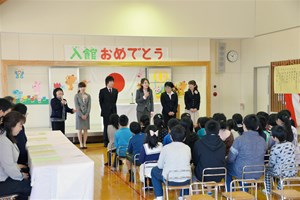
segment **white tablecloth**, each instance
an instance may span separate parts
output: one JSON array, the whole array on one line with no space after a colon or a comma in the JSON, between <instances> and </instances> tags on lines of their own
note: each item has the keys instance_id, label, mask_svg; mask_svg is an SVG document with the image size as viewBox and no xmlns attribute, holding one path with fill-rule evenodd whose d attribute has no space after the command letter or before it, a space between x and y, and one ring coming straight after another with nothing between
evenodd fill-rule
<instances>
[{"instance_id":1,"label":"white tablecloth","mask_svg":"<svg viewBox=\"0 0 300 200\"><path fill-rule=\"evenodd\" d=\"M27 145L29 157L29 166L31 170L31 180L32 190L30 199L74 199L93 199L94 189L94 162L75 146L59 131L51 131L49 132L45 132L27 133L28 140Z\"/></svg>"}]
</instances>

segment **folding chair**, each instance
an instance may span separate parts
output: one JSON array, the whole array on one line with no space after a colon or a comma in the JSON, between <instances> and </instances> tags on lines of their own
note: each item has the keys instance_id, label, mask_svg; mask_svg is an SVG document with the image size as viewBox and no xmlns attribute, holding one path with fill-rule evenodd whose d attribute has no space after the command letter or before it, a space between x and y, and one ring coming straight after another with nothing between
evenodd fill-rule
<instances>
[{"instance_id":1,"label":"folding chair","mask_svg":"<svg viewBox=\"0 0 300 200\"><path fill-rule=\"evenodd\" d=\"M235 179L237 180L233 180L230 184L230 192L226 192L222 193L222 198L223 196L228 200L255 200L257 195L257 184L254 179L242 180L244 179ZM255 190L255 194L254 196L251 194L247 192L245 192L245 188L253 189ZM244 184L240 186L240 182L248 183L245 186ZM243 191L240 191L240 189L243 189Z\"/></svg>"},{"instance_id":2,"label":"folding chair","mask_svg":"<svg viewBox=\"0 0 300 200\"><path fill-rule=\"evenodd\" d=\"M169 196L168 191L171 190L181 190L183 194L184 190L185 189L189 189L191 184L192 178L191 170L170 170L168 174L167 173L167 178L165 182L165 187L167 200L169 200ZM181 180L190 180L190 183L185 185L175 186L171 186L170 187L169 182L175 182L179 183L183 181ZM187 175L179 175L177 174L182 174L184 173ZM171 179L172 181L169 180Z\"/></svg>"},{"instance_id":3,"label":"folding chair","mask_svg":"<svg viewBox=\"0 0 300 200\"><path fill-rule=\"evenodd\" d=\"M284 178L281 180L281 184L283 188L283 189L282 190L275 190L271 192L274 193L274 194L280 196L282 200L285 199L300 199L300 191L296 190L295 187L300 187L300 177L293 177L291 178ZM288 189L284 189L286 187L290 188Z\"/></svg>"},{"instance_id":4,"label":"folding chair","mask_svg":"<svg viewBox=\"0 0 300 200\"><path fill-rule=\"evenodd\" d=\"M193 200L195 199L200 200L217 200L218 198L218 187L216 182L212 181L213 182L204 182L206 183L200 182L195 182L190 185L190 199ZM212 197L212 196L205 194L205 190L206 191L209 189L205 189L205 184L212 184L213 189L215 192L215 198ZM202 189L199 189L199 185L200 187Z\"/></svg>"},{"instance_id":5,"label":"folding chair","mask_svg":"<svg viewBox=\"0 0 300 200\"><path fill-rule=\"evenodd\" d=\"M117 154L115 152L116 149L111 149L107 151L108 166L113 167L113 160L112 157L113 159L113 154ZM110 160L110 164L109 162Z\"/></svg>"},{"instance_id":6,"label":"folding chair","mask_svg":"<svg viewBox=\"0 0 300 200\"><path fill-rule=\"evenodd\" d=\"M133 158L133 166L131 162L131 168L132 170L130 175L132 179L133 178L134 180L134 184L136 184L136 168L138 167L137 164L138 160L139 162L139 158L140 154L135 154Z\"/></svg>"},{"instance_id":7,"label":"folding chair","mask_svg":"<svg viewBox=\"0 0 300 200\"><path fill-rule=\"evenodd\" d=\"M4 196L0 197L0 200L16 200L18 196L17 194L13 194L13 195Z\"/></svg>"},{"instance_id":8,"label":"folding chair","mask_svg":"<svg viewBox=\"0 0 300 200\"><path fill-rule=\"evenodd\" d=\"M212 177L223 176L224 178L224 182L220 181L222 182L217 182L216 185L220 190L220 187L225 187L225 191L227 191L226 181L227 177L227 169L224 167L216 167L214 168L205 168L202 172L202 182L205 183L205 177ZM204 185L207 187L212 185L209 183L208 183ZM223 172L218 172L218 171L222 171ZM217 173L212 173L215 172Z\"/></svg>"},{"instance_id":9,"label":"folding chair","mask_svg":"<svg viewBox=\"0 0 300 200\"><path fill-rule=\"evenodd\" d=\"M124 154L126 154L128 147L126 146L120 146L118 147L116 153L117 151L116 156L116 167L118 171L119 169L119 161L123 159L126 159L126 156L120 156L120 153L124 152Z\"/></svg>"},{"instance_id":10,"label":"folding chair","mask_svg":"<svg viewBox=\"0 0 300 200\"><path fill-rule=\"evenodd\" d=\"M257 174L258 173L262 173L263 175L258 179L251 179L258 184L263 184L264 186L265 192L266 190L266 184L264 179L265 177L265 166L263 165L247 165L243 167L242 178L242 180L247 180L246 176L249 175ZM269 196L266 192L266 199L269 200ZM243 187L244 185L244 181L242 181ZM257 199L257 196L254 197Z\"/></svg>"},{"instance_id":11,"label":"folding chair","mask_svg":"<svg viewBox=\"0 0 300 200\"><path fill-rule=\"evenodd\" d=\"M146 161L143 165L143 170L144 178L143 176L144 181L143 182L143 186L142 191L143 189L144 198L146 195L146 183L145 179L148 178L152 178L146 174L148 174L149 173L146 173L150 171L150 175L151 173L152 168L156 167L157 165L157 161ZM148 188L152 188L153 190L153 186L151 187L148 186Z\"/></svg>"}]
</instances>

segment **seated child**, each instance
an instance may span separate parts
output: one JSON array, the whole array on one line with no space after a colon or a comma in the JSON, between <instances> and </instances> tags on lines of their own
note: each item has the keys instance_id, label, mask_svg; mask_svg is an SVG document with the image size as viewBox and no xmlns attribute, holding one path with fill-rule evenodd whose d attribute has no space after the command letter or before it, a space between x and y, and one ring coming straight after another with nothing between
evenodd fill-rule
<instances>
[{"instance_id":1,"label":"seated child","mask_svg":"<svg viewBox=\"0 0 300 200\"><path fill-rule=\"evenodd\" d=\"M156 114L155 116L154 114L153 120L154 124L157 128L159 132L158 138L160 143L161 142L162 144L164 137L168 134L168 130L165 126L165 125L162 114Z\"/></svg>"},{"instance_id":2,"label":"seated child","mask_svg":"<svg viewBox=\"0 0 300 200\"><path fill-rule=\"evenodd\" d=\"M107 131L109 142L107 146L108 158L108 162L104 164L107 165L111 165L111 158L112 152L116 152L115 146L114 143L114 137L116 132L119 128L119 116L116 114L111 114L109 119L109 123L107 129Z\"/></svg>"},{"instance_id":3,"label":"seated child","mask_svg":"<svg viewBox=\"0 0 300 200\"><path fill-rule=\"evenodd\" d=\"M265 140L261 137L257 131L259 127L259 121L256 115L251 114L246 116L243 123L244 130L243 134L236 139L230 149L229 154L227 158L227 190L229 193L230 189L230 183L234 175L238 180L242 178L243 167L246 165L264 165L264 158L267 148ZM257 179L261 177L263 173L257 173L253 174L250 174L244 178L251 179ZM256 169L259 170L261 169Z\"/></svg>"},{"instance_id":4,"label":"seated child","mask_svg":"<svg viewBox=\"0 0 300 200\"><path fill-rule=\"evenodd\" d=\"M127 116L125 115L121 115L119 118L119 128L116 132L114 138L114 142L116 150L116 154L121 157L125 158L130 138L132 137L132 134L129 128L128 127L128 122L129 120ZM114 166L115 168L116 166L116 159L115 157Z\"/></svg>"},{"instance_id":5,"label":"seated child","mask_svg":"<svg viewBox=\"0 0 300 200\"><path fill-rule=\"evenodd\" d=\"M141 131L141 127L139 123L137 122L131 122L130 126L130 130L133 134L129 141L126 157L126 163L127 167L129 170L129 182L133 182L132 175L131 165L135 164L134 163L134 156L138 154L139 154L144 142L145 138L145 134L142 132ZM139 165L139 161L135 161L137 162L137 165Z\"/></svg>"},{"instance_id":6,"label":"seated child","mask_svg":"<svg viewBox=\"0 0 300 200\"><path fill-rule=\"evenodd\" d=\"M234 139L233 134L227 129L226 124L226 116L222 113L216 113L213 115L213 119L220 123L220 128L219 135L221 139L222 139L226 146L226 155L228 155L230 147L232 146Z\"/></svg>"},{"instance_id":7,"label":"seated child","mask_svg":"<svg viewBox=\"0 0 300 200\"><path fill-rule=\"evenodd\" d=\"M174 179L175 176L182 177L191 177L191 168L190 164L191 158L191 151L189 147L183 143L185 136L185 130L181 125L177 125L171 129L171 137L173 142L163 147L158 160L158 166L153 168L151 172L152 182L154 189L154 193L156 197L156 200L163 200L163 191L162 184L165 182L170 171L178 170L179 171L183 171L185 172L176 173L173 177L172 179L172 174L168 180L169 185L177 186L190 184L190 179L183 178L179 180L180 179ZM186 195L188 194L188 190L185 190L184 193Z\"/></svg>"},{"instance_id":8,"label":"seated child","mask_svg":"<svg viewBox=\"0 0 300 200\"><path fill-rule=\"evenodd\" d=\"M148 115L142 115L140 118L140 120L141 132L145 133L145 129L150 125L150 119Z\"/></svg>"},{"instance_id":9,"label":"seated child","mask_svg":"<svg viewBox=\"0 0 300 200\"><path fill-rule=\"evenodd\" d=\"M280 126L274 126L272 129L272 137L276 143L271 149L270 156L269 165L266 170L265 179L266 184L267 194L270 194L271 190L271 178L274 177L283 177L281 178L291 177L295 176L298 172L294 170L283 170L281 169L288 168L293 168L294 165L295 167L295 147L291 142L287 142L286 139L286 131L284 127ZM277 187L280 191L282 188L280 181L278 181L278 185Z\"/></svg>"},{"instance_id":10,"label":"seated child","mask_svg":"<svg viewBox=\"0 0 300 200\"><path fill-rule=\"evenodd\" d=\"M163 140L163 144L164 146L172 142L171 136L170 133L172 128L180 123L178 119L174 118L173 118L169 120L168 123L168 129L169 133L165 136Z\"/></svg>"},{"instance_id":11,"label":"seated child","mask_svg":"<svg viewBox=\"0 0 300 200\"><path fill-rule=\"evenodd\" d=\"M242 135L244 131L243 128L243 116L241 114L237 113L235 113L232 117L232 118L235 122L237 125L237 129L239 130L237 130L240 135Z\"/></svg>"},{"instance_id":12,"label":"seated child","mask_svg":"<svg viewBox=\"0 0 300 200\"><path fill-rule=\"evenodd\" d=\"M237 125L235 121L231 119L227 120L226 123L227 130L229 130L232 134L235 140L239 135L240 137L240 135L237 130L238 130Z\"/></svg>"},{"instance_id":13,"label":"seated child","mask_svg":"<svg viewBox=\"0 0 300 200\"><path fill-rule=\"evenodd\" d=\"M201 139L206 135L205 130L205 126L206 122L210 119L207 117L199 117L197 123L199 128L197 132L197 134L199 138L200 139Z\"/></svg>"},{"instance_id":14,"label":"seated child","mask_svg":"<svg viewBox=\"0 0 300 200\"><path fill-rule=\"evenodd\" d=\"M195 142L192 154L193 161L195 168L194 170L196 178L200 181L202 181L202 171L206 168L221 167L225 167L225 161L226 147L224 143L220 138L218 134L219 134L219 132L220 126L218 122L214 120L210 120L206 123L205 127L206 135L202 139ZM225 177L205 177L207 178L203 181L212 181L219 182ZM222 173L222 171L218 172L217 170L216 173Z\"/></svg>"},{"instance_id":15,"label":"seated child","mask_svg":"<svg viewBox=\"0 0 300 200\"><path fill-rule=\"evenodd\" d=\"M141 163L140 170L140 178L141 182L148 181L145 179L144 181L144 163L148 161L157 161L158 159L163 146L161 142L160 143L158 137L159 133L158 130L155 125L150 125L146 130L146 137L145 142L142 147L140 152L139 161ZM145 175L150 178L151 178L151 173L150 166L148 169L148 166L145 170ZM153 163L147 165L155 166L158 164L151 164ZM151 179L149 182L151 183Z\"/></svg>"}]
</instances>

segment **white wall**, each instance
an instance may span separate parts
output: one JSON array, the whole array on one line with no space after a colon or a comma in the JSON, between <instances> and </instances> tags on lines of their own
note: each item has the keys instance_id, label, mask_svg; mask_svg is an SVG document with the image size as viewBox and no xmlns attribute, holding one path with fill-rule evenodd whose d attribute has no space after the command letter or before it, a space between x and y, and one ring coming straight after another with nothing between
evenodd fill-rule
<instances>
[{"instance_id":1,"label":"white wall","mask_svg":"<svg viewBox=\"0 0 300 200\"><path fill-rule=\"evenodd\" d=\"M2 31L10 32L70 34L99 35L138 36L173 37L203 37L210 38L219 37L242 38L254 36L255 20L255 0L248 0L240 1L232 0L212 1L208 0L194 1L128 1L78 0L74 1L32 0L9 0L1 6L0 18L2 18Z\"/></svg>"},{"instance_id":2,"label":"white wall","mask_svg":"<svg viewBox=\"0 0 300 200\"><path fill-rule=\"evenodd\" d=\"M251 39L245 39L241 40L241 79L241 101L245 103L245 108L244 113L249 113L253 112L253 77L254 67L263 66L270 66L271 61L276 61L292 59L299 59L300 55L300 28L296 28L288 30L265 35ZM267 73L266 76L267 79Z\"/></svg>"},{"instance_id":3,"label":"white wall","mask_svg":"<svg viewBox=\"0 0 300 200\"><path fill-rule=\"evenodd\" d=\"M300 0L277 0L273 1L263 0L256 0L256 20L255 24L256 30L255 34L258 35L286 29L298 26L300 26Z\"/></svg>"},{"instance_id":4,"label":"white wall","mask_svg":"<svg viewBox=\"0 0 300 200\"><path fill-rule=\"evenodd\" d=\"M241 99L240 86L241 82L240 71L241 73L240 65L241 61L240 56L241 52L240 45L240 40L238 39L234 40L211 40L211 65L212 69L211 74L211 89L212 87L211 102L212 105L211 110L212 114L218 112L225 113L229 119L233 113L242 112L240 105L242 103ZM217 43L219 42L226 43L226 53L230 50L236 50L239 54L239 58L235 63L231 63L226 60L225 69L225 73L216 74L216 62L217 60L216 55ZM216 96L212 96L213 92L217 92L219 94ZM212 88L215 84L218 88Z\"/></svg>"}]
</instances>

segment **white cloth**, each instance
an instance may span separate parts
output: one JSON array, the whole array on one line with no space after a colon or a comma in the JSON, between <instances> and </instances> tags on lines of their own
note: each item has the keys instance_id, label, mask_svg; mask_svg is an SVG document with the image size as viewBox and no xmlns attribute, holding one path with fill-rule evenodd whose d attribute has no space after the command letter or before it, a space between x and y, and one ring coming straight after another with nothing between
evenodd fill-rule
<instances>
[{"instance_id":1,"label":"white cloth","mask_svg":"<svg viewBox=\"0 0 300 200\"><path fill-rule=\"evenodd\" d=\"M89 158L66 138L61 132L57 131L42 133L27 133L28 140L27 144L29 159L29 164L31 171L31 181L32 189L30 199L82 199L93 199L94 189L94 162Z\"/></svg>"}]
</instances>

